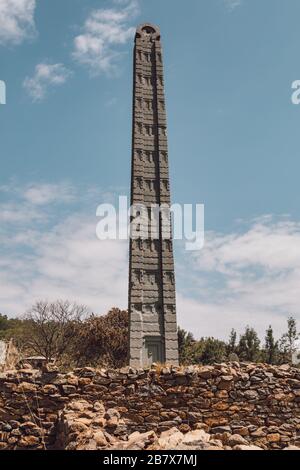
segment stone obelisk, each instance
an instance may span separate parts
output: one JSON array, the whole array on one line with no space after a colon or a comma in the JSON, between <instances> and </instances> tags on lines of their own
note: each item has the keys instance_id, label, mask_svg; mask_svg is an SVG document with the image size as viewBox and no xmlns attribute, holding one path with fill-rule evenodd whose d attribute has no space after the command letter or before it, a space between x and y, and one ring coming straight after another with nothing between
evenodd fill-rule
<instances>
[{"instance_id":1,"label":"stone obelisk","mask_svg":"<svg viewBox=\"0 0 300 470\"><path fill-rule=\"evenodd\" d=\"M130 365L134 367L145 367L155 362L178 365L178 348L173 250L172 236L168 237L163 233L162 214L159 214L158 235L154 240L151 236L130 239L129 297L130 331ZM163 58L159 28L150 24L143 24L137 28L135 40L134 55L133 116L132 160L131 205L143 204L149 213L154 205L170 207L170 196L166 113L164 89Z\"/></svg>"}]
</instances>

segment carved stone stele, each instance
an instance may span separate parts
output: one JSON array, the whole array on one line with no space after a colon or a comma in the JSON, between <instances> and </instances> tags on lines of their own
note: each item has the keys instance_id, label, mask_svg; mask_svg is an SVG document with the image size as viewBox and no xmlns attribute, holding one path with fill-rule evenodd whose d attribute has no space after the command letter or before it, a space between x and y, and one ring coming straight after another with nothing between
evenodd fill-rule
<instances>
[{"instance_id":1,"label":"carved stone stele","mask_svg":"<svg viewBox=\"0 0 300 470\"><path fill-rule=\"evenodd\" d=\"M162 213L158 217L156 237L152 236L148 229L149 223L145 215L140 214L140 225L138 239L130 240L129 295L130 335L130 365L134 367L143 367L155 362L178 365L178 349L173 248L171 229L162 224ZM131 204L143 204L149 214L153 205L170 207L170 193L168 159L167 127L164 88L163 59L159 28L150 24L143 24L137 28L135 40L134 55L133 114L132 160Z\"/></svg>"}]
</instances>

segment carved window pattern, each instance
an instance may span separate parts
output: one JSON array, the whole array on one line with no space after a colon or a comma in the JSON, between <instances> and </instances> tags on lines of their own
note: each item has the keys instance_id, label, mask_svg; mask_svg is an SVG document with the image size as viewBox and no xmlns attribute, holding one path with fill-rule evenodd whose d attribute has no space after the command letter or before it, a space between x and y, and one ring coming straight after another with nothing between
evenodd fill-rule
<instances>
[{"instance_id":1,"label":"carved window pattern","mask_svg":"<svg viewBox=\"0 0 300 470\"><path fill-rule=\"evenodd\" d=\"M143 313L147 314L149 315L153 313L152 310L152 306L150 305L144 305L143 308Z\"/></svg>"},{"instance_id":2,"label":"carved window pattern","mask_svg":"<svg viewBox=\"0 0 300 470\"><path fill-rule=\"evenodd\" d=\"M162 188L164 192L168 192L169 188L169 181L167 180L162 180Z\"/></svg>"},{"instance_id":3,"label":"carved window pattern","mask_svg":"<svg viewBox=\"0 0 300 470\"><path fill-rule=\"evenodd\" d=\"M146 156L147 160L149 163L153 163L154 161L154 159L155 153L151 151L146 151Z\"/></svg>"},{"instance_id":4,"label":"carved window pattern","mask_svg":"<svg viewBox=\"0 0 300 470\"><path fill-rule=\"evenodd\" d=\"M137 313L141 313L142 311L142 304L134 304L132 307L134 312Z\"/></svg>"},{"instance_id":5,"label":"carved window pattern","mask_svg":"<svg viewBox=\"0 0 300 470\"><path fill-rule=\"evenodd\" d=\"M147 186L147 189L152 192L153 191L156 189L156 183L154 179L146 179L145 182Z\"/></svg>"},{"instance_id":6,"label":"carved window pattern","mask_svg":"<svg viewBox=\"0 0 300 470\"><path fill-rule=\"evenodd\" d=\"M158 242L154 240L151 240L151 251L154 252L158 252Z\"/></svg>"},{"instance_id":7,"label":"carved window pattern","mask_svg":"<svg viewBox=\"0 0 300 470\"><path fill-rule=\"evenodd\" d=\"M165 310L167 314L169 314L174 315L175 313L175 309L173 305L167 305L166 307L165 305Z\"/></svg>"},{"instance_id":8,"label":"carved window pattern","mask_svg":"<svg viewBox=\"0 0 300 470\"><path fill-rule=\"evenodd\" d=\"M145 126L145 134L148 136L153 136L153 127L154 126L147 124Z\"/></svg>"},{"instance_id":9,"label":"carved window pattern","mask_svg":"<svg viewBox=\"0 0 300 470\"><path fill-rule=\"evenodd\" d=\"M135 187L141 189L143 189L143 179L141 177L137 177L136 179L135 177L134 183Z\"/></svg>"},{"instance_id":10,"label":"carved window pattern","mask_svg":"<svg viewBox=\"0 0 300 470\"><path fill-rule=\"evenodd\" d=\"M135 151L135 153L136 159L137 159L142 162L143 160L143 151L139 149Z\"/></svg>"},{"instance_id":11,"label":"carved window pattern","mask_svg":"<svg viewBox=\"0 0 300 470\"><path fill-rule=\"evenodd\" d=\"M138 239L140 240L133 240L132 242L132 246L133 250L142 250L143 246L143 244L142 240Z\"/></svg>"},{"instance_id":12,"label":"carved window pattern","mask_svg":"<svg viewBox=\"0 0 300 470\"><path fill-rule=\"evenodd\" d=\"M167 128L164 126L159 126L159 135L163 136L167 136Z\"/></svg>"},{"instance_id":13,"label":"carved window pattern","mask_svg":"<svg viewBox=\"0 0 300 470\"><path fill-rule=\"evenodd\" d=\"M159 103L159 109L163 111L165 110L165 102L162 100L160 100Z\"/></svg>"},{"instance_id":14,"label":"carved window pattern","mask_svg":"<svg viewBox=\"0 0 300 470\"><path fill-rule=\"evenodd\" d=\"M144 76L143 79L143 83L149 88L151 87L152 83L151 77L149 76Z\"/></svg>"},{"instance_id":15,"label":"carved window pattern","mask_svg":"<svg viewBox=\"0 0 300 470\"><path fill-rule=\"evenodd\" d=\"M143 276L142 275L142 271L140 270L135 270L132 277L133 285L137 286L141 284Z\"/></svg>"},{"instance_id":16,"label":"carved window pattern","mask_svg":"<svg viewBox=\"0 0 300 470\"><path fill-rule=\"evenodd\" d=\"M173 273L171 272L165 272L164 275L164 280L167 282L171 283L173 286L175 282L175 278Z\"/></svg>"},{"instance_id":17,"label":"carved window pattern","mask_svg":"<svg viewBox=\"0 0 300 470\"><path fill-rule=\"evenodd\" d=\"M160 154L162 162L167 163L167 161L168 157L167 152L161 152Z\"/></svg>"},{"instance_id":18,"label":"carved window pattern","mask_svg":"<svg viewBox=\"0 0 300 470\"><path fill-rule=\"evenodd\" d=\"M142 130L143 128L142 123L136 123L136 133L138 134L142 134Z\"/></svg>"},{"instance_id":19,"label":"carved window pattern","mask_svg":"<svg viewBox=\"0 0 300 470\"><path fill-rule=\"evenodd\" d=\"M144 99L145 106L144 106L146 110L150 110L149 111L153 110L152 103L152 101L147 99L145 101Z\"/></svg>"},{"instance_id":20,"label":"carved window pattern","mask_svg":"<svg viewBox=\"0 0 300 470\"><path fill-rule=\"evenodd\" d=\"M163 77L162 76L158 76L158 83L160 87L161 85L161 88L164 84Z\"/></svg>"},{"instance_id":21,"label":"carved window pattern","mask_svg":"<svg viewBox=\"0 0 300 470\"><path fill-rule=\"evenodd\" d=\"M154 286L155 285L157 285L157 274L152 272L149 272L145 274L144 278L146 282L146 283L150 284Z\"/></svg>"},{"instance_id":22,"label":"carved window pattern","mask_svg":"<svg viewBox=\"0 0 300 470\"><path fill-rule=\"evenodd\" d=\"M170 240L166 240L164 241L165 245L165 249L170 252L172 251L172 242Z\"/></svg>"}]
</instances>

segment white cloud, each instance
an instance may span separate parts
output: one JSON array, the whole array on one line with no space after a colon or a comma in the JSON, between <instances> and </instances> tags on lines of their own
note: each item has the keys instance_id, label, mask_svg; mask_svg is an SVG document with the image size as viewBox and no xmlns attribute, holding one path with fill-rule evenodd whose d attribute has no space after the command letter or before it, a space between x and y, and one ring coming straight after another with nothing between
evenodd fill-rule
<instances>
[{"instance_id":1,"label":"white cloud","mask_svg":"<svg viewBox=\"0 0 300 470\"><path fill-rule=\"evenodd\" d=\"M192 271L189 275L190 298L182 288L179 298L182 315L182 323L196 331L198 335L216 335L220 337L226 337L233 326L240 331L248 324L258 329L261 336L270 323L278 333L284 329L287 316L291 314L300 319L300 301L298 292L300 281L300 223L291 221L287 217L277 220L269 216L251 222L250 226L242 231L226 235L214 233L207 234L206 244L201 253L192 256L191 263Z\"/></svg>"},{"instance_id":2,"label":"white cloud","mask_svg":"<svg viewBox=\"0 0 300 470\"><path fill-rule=\"evenodd\" d=\"M33 77L26 77L23 83L24 88L26 89L28 93L34 101L42 101L45 97L47 93L48 88L58 86L64 84L71 75L71 71L67 69L64 65L59 63L55 64L44 63L40 63L35 67L35 71Z\"/></svg>"},{"instance_id":3,"label":"white cloud","mask_svg":"<svg viewBox=\"0 0 300 470\"><path fill-rule=\"evenodd\" d=\"M113 306L126 308L127 290L127 254L128 246L127 242L109 241L100 241L96 238L95 229L97 221L82 214L76 214L67 218L61 223L53 224L48 234L46 230L37 230L34 238L24 237L20 244L25 242L27 249L31 248L30 256L22 254L21 260L16 246L11 254L6 256L8 262L0 264L0 311L13 315L21 315L35 300L42 299L54 300L60 298L67 298L87 305L91 310L98 314L106 313Z\"/></svg>"},{"instance_id":4,"label":"white cloud","mask_svg":"<svg viewBox=\"0 0 300 470\"><path fill-rule=\"evenodd\" d=\"M242 5L242 0L223 0L225 4L226 8L227 8L232 11L233 10Z\"/></svg>"},{"instance_id":5,"label":"white cloud","mask_svg":"<svg viewBox=\"0 0 300 470\"><path fill-rule=\"evenodd\" d=\"M127 254L128 246L127 242L111 241L99 241L95 235L96 219L85 217L80 213L69 218L61 224L57 226L53 232L47 236L42 237L43 241L36 264L40 277L33 284L38 296L42 295L48 297L51 290L53 298L62 296L77 300L86 304L97 313L104 313L114 306L126 307L127 291Z\"/></svg>"},{"instance_id":6,"label":"white cloud","mask_svg":"<svg viewBox=\"0 0 300 470\"><path fill-rule=\"evenodd\" d=\"M11 223L15 224L20 223L20 224L29 223L45 218L42 212L28 205L15 202L5 202L0 204L0 220L1 224L11 224ZM3 227L0 228L3 229Z\"/></svg>"},{"instance_id":7,"label":"white cloud","mask_svg":"<svg viewBox=\"0 0 300 470\"><path fill-rule=\"evenodd\" d=\"M124 45L134 34L135 28L130 25L131 20L138 14L138 0L119 0L114 2L116 7L109 9L100 9L92 11L85 22L82 33L74 38L74 47L73 58L80 64L88 67L92 75L97 75L103 73L110 73L116 70L116 63L121 53L119 46Z\"/></svg>"},{"instance_id":8,"label":"white cloud","mask_svg":"<svg viewBox=\"0 0 300 470\"><path fill-rule=\"evenodd\" d=\"M27 38L34 36L36 32L35 27L34 16L36 5L36 0L0 0L0 44L20 44Z\"/></svg>"},{"instance_id":9,"label":"white cloud","mask_svg":"<svg viewBox=\"0 0 300 470\"><path fill-rule=\"evenodd\" d=\"M96 236L96 227L98 220L95 215L97 206L103 199L103 193L92 188L75 188L65 182L55 185L40 185L35 183L19 188L10 184L4 189L7 197L6 206L10 208L10 216L0 221L0 312L12 315L21 315L35 300L45 298L51 300L59 298L68 298L87 305L94 312L100 314L106 313L113 305L126 308L127 299L128 243L115 241L99 241ZM41 218L28 217L29 213L39 214ZM16 208L20 208L17 213L24 217L16 217ZM57 199L52 198L51 194L57 194ZM87 194L89 199L85 199Z\"/></svg>"},{"instance_id":10,"label":"white cloud","mask_svg":"<svg viewBox=\"0 0 300 470\"><path fill-rule=\"evenodd\" d=\"M34 205L44 205L53 203L57 202L58 203L72 202L75 198L75 189L69 182L64 182L59 184L32 184L24 188L23 192L23 196L26 201Z\"/></svg>"},{"instance_id":11,"label":"white cloud","mask_svg":"<svg viewBox=\"0 0 300 470\"><path fill-rule=\"evenodd\" d=\"M93 188L73 187L70 183L62 182L55 185L34 183L24 186L9 184L1 189L6 199L0 206L0 312L12 315L22 314L36 299L45 298L50 300L65 298L85 304L98 315L104 313L114 306L127 308L128 260L128 242L116 241L99 241L95 233L98 220L95 215L98 204L102 202L112 202L113 194L97 191ZM206 243L202 252L180 252L176 255L178 315L180 325L193 332L197 336L213 336L226 339L234 326L240 333L247 324L254 326L262 337L270 323L278 336L286 329L286 317L291 314L300 319L300 307L299 289L300 281L300 222L293 221L288 217L277 218L266 216L237 227L232 233L227 234L211 232L206 234Z\"/></svg>"},{"instance_id":12,"label":"white cloud","mask_svg":"<svg viewBox=\"0 0 300 470\"><path fill-rule=\"evenodd\" d=\"M32 183L22 186L14 179L4 186L0 186L0 193L8 198L14 198L13 204L6 204L12 206L17 205L21 206L23 204L31 204L34 210L35 206L39 206L56 203L72 202L76 197L76 188L68 181L63 181L54 184L38 182L40 183Z\"/></svg>"},{"instance_id":13,"label":"white cloud","mask_svg":"<svg viewBox=\"0 0 300 470\"><path fill-rule=\"evenodd\" d=\"M24 233L16 235L17 233L12 234L11 229L14 225L19 230L21 226L28 228L31 224L45 222L49 220L50 211L49 208L51 206L70 203L75 201L77 196L75 188L70 183L65 181L55 184L34 183L29 185L21 186L14 181L12 181L5 186L0 187L0 193L2 201L0 203L0 240L2 244L11 240L22 242L21 235L24 237ZM7 241L3 234L9 226L9 235Z\"/></svg>"}]
</instances>

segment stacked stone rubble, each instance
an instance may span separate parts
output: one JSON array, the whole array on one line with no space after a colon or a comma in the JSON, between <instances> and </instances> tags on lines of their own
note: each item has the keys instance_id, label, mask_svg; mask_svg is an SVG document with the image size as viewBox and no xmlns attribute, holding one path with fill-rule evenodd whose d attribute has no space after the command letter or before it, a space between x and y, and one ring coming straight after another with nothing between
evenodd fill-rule
<instances>
[{"instance_id":1,"label":"stacked stone rubble","mask_svg":"<svg viewBox=\"0 0 300 470\"><path fill-rule=\"evenodd\" d=\"M43 373L31 369L0 373L0 449L84 448L83 446L102 448L124 445L133 433L143 434L153 432L159 438L163 433L175 428L184 435L196 429L209 433L211 441L220 441L224 448L247 445L253 445L265 449L282 449L292 445L300 446L300 370L286 366L279 367L262 365L234 363L230 365L218 364L210 367L192 366L185 368L172 367L155 370L130 369L114 370L96 370L89 368L79 369L67 374L56 372ZM147 446L154 445L156 441L152 434L153 439L147 440Z\"/></svg>"}]
</instances>

